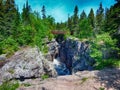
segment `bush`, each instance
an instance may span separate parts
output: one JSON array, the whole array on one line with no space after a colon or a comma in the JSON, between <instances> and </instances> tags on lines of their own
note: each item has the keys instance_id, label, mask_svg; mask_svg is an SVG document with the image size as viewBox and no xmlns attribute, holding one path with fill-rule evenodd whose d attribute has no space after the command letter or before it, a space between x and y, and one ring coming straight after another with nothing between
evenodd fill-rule
<instances>
[{"instance_id":1,"label":"bush","mask_svg":"<svg viewBox=\"0 0 120 90\"><path fill-rule=\"evenodd\" d=\"M13 54L15 50L16 52L18 49L18 43L13 39L11 38L13 37L8 37L10 38L4 39L1 43L0 41L1 51L0 49L1 53L7 53L9 55Z\"/></svg>"},{"instance_id":2,"label":"bush","mask_svg":"<svg viewBox=\"0 0 120 90\"><path fill-rule=\"evenodd\" d=\"M117 68L115 67L120 67L120 60L108 59L109 60L104 60L98 61L96 62L95 69L99 69L98 70L102 69L106 67L107 68L108 67L113 68L113 67Z\"/></svg>"},{"instance_id":3,"label":"bush","mask_svg":"<svg viewBox=\"0 0 120 90\"><path fill-rule=\"evenodd\" d=\"M97 35L95 39L91 40L91 52L90 53L91 57L95 59L96 63L95 65L96 69L101 69L105 67L109 67L110 65L110 67L114 66L114 62L115 64L114 60L112 61L113 60L109 60L107 59L114 58L110 53L112 53L110 52L118 49L114 46L116 46L115 43L116 45L116 40L114 40L110 37L109 33L105 33L103 34ZM103 60L106 59L108 60Z\"/></svg>"},{"instance_id":4,"label":"bush","mask_svg":"<svg viewBox=\"0 0 120 90\"><path fill-rule=\"evenodd\" d=\"M94 59L99 60L104 59L102 58L103 56L103 51L106 51L112 49L118 49L115 47L116 41L117 40L113 40L110 36L109 33L103 33L105 34L97 35L95 39L92 40L91 45L91 57L96 58Z\"/></svg>"}]
</instances>

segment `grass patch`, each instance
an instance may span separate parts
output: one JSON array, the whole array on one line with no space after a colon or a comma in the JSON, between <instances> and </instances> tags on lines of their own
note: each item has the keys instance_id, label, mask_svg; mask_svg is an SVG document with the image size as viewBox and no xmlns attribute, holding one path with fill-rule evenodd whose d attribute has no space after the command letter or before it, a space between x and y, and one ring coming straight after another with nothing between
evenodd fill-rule
<instances>
[{"instance_id":1,"label":"grass patch","mask_svg":"<svg viewBox=\"0 0 120 90\"><path fill-rule=\"evenodd\" d=\"M81 84L82 84L88 80L88 77L85 77L81 79Z\"/></svg>"},{"instance_id":2,"label":"grass patch","mask_svg":"<svg viewBox=\"0 0 120 90\"><path fill-rule=\"evenodd\" d=\"M29 83L23 83L22 85L26 87L28 87L32 85Z\"/></svg>"},{"instance_id":3,"label":"grass patch","mask_svg":"<svg viewBox=\"0 0 120 90\"><path fill-rule=\"evenodd\" d=\"M19 87L19 83L17 82L13 83L9 82L5 82L1 85L0 86L0 90L15 90Z\"/></svg>"},{"instance_id":4,"label":"grass patch","mask_svg":"<svg viewBox=\"0 0 120 90\"><path fill-rule=\"evenodd\" d=\"M101 87L100 86L99 90L105 90L105 88Z\"/></svg>"},{"instance_id":5,"label":"grass patch","mask_svg":"<svg viewBox=\"0 0 120 90\"><path fill-rule=\"evenodd\" d=\"M42 75L41 78L44 80L50 77L48 76L50 75L44 74L46 75Z\"/></svg>"}]
</instances>

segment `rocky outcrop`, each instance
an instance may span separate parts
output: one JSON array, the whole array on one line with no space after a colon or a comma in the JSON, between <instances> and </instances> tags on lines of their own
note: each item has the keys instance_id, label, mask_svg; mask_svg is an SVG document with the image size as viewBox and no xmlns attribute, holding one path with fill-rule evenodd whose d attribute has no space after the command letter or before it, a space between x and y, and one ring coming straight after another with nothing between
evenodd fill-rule
<instances>
[{"instance_id":1,"label":"rocky outcrop","mask_svg":"<svg viewBox=\"0 0 120 90\"><path fill-rule=\"evenodd\" d=\"M77 39L75 39L67 38L66 40L59 43L58 43L55 41L48 44L49 50L47 56L48 56L50 57L46 59L51 60L50 56L51 58L52 56L52 60L55 68L59 76L60 75L66 75L71 74L78 71L87 70L93 70L93 67L92 67L94 63L94 60L90 57L89 52L90 51L89 48L89 44L88 44L84 42L82 42ZM56 61L57 63L57 64L55 63Z\"/></svg>"},{"instance_id":2,"label":"rocky outcrop","mask_svg":"<svg viewBox=\"0 0 120 90\"><path fill-rule=\"evenodd\" d=\"M68 38L68 39L64 41L61 45L61 46L59 50L59 56L61 61L66 64L66 67L70 70L71 74L73 71L73 73L78 71L87 70L93 70L93 67L92 67L94 63L94 60L90 57L89 52L89 44L84 42L82 42L76 39L77 40L75 40Z\"/></svg>"},{"instance_id":3,"label":"rocky outcrop","mask_svg":"<svg viewBox=\"0 0 120 90\"><path fill-rule=\"evenodd\" d=\"M81 71L74 74L73 75L59 76L56 78L50 78L43 81L40 81L40 79L34 79L34 80L32 79L26 80L23 82L22 83L30 84L32 86L27 87L23 86L18 88L17 90L35 90L33 89L40 90L120 90L120 68L110 68L108 69L99 70L87 71Z\"/></svg>"},{"instance_id":4,"label":"rocky outcrop","mask_svg":"<svg viewBox=\"0 0 120 90\"><path fill-rule=\"evenodd\" d=\"M49 61L44 58L44 57L37 47L33 48L27 47L29 48L26 48L15 53L15 55L14 55L10 58L9 59L7 63L0 69L0 80L9 80L15 78L25 78L40 77L45 74L46 74L50 76L56 76L57 74L53 66L52 62Z\"/></svg>"},{"instance_id":5,"label":"rocky outcrop","mask_svg":"<svg viewBox=\"0 0 120 90\"><path fill-rule=\"evenodd\" d=\"M51 42L47 43L47 47L49 47L48 50L48 52L45 56L47 60L52 61L53 61L55 57L56 59L59 52L59 48L60 46L58 42L57 42L54 38Z\"/></svg>"}]
</instances>

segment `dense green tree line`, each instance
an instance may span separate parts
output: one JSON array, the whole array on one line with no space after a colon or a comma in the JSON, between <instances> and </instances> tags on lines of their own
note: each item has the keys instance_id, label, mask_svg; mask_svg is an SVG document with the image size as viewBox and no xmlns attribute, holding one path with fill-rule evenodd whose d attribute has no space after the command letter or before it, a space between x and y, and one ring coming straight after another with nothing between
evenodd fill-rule
<instances>
[{"instance_id":1,"label":"dense green tree line","mask_svg":"<svg viewBox=\"0 0 120 90\"><path fill-rule=\"evenodd\" d=\"M42 18L41 18L39 13L35 11L36 12L33 12L27 0L25 5L24 3L22 14L21 12L20 14L14 0L0 0L0 53L8 53L8 54L13 52L17 50L21 47L29 45L35 46L36 45L40 47L40 49L42 49L41 47L44 42L44 38L48 38L50 41L53 37L52 33L51 35L51 29L52 31L55 27L55 22L54 18L50 16L46 16L45 13L45 6L44 6L41 8Z\"/></svg>"}]
</instances>

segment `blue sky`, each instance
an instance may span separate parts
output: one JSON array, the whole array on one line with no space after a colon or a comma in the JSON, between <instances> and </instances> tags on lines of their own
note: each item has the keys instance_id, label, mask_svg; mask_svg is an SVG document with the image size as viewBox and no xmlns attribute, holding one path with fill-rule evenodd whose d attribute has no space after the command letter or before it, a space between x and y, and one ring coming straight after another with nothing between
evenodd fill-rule
<instances>
[{"instance_id":1,"label":"blue sky","mask_svg":"<svg viewBox=\"0 0 120 90\"><path fill-rule=\"evenodd\" d=\"M74 7L77 5L79 8L79 16L80 14L83 10L86 12L87 15L92 7L93 8L95 13L99 6L100 1L101 2L102 2L104 8L106 7L110 8L109 7L115 3L115 0L28 0L29 4L31 5L32 11L36 11L35 10L41 13L41 9L44 4L46 8L46 14L49 15L53 16L55 18L56 22L61 22L61 21L63 22L67 20L68 14L73 15ZM27 0L15 0L15 1L19 8L20 12L22 11L23 5L26 1Z\"/></svg>"}]
</instances>

